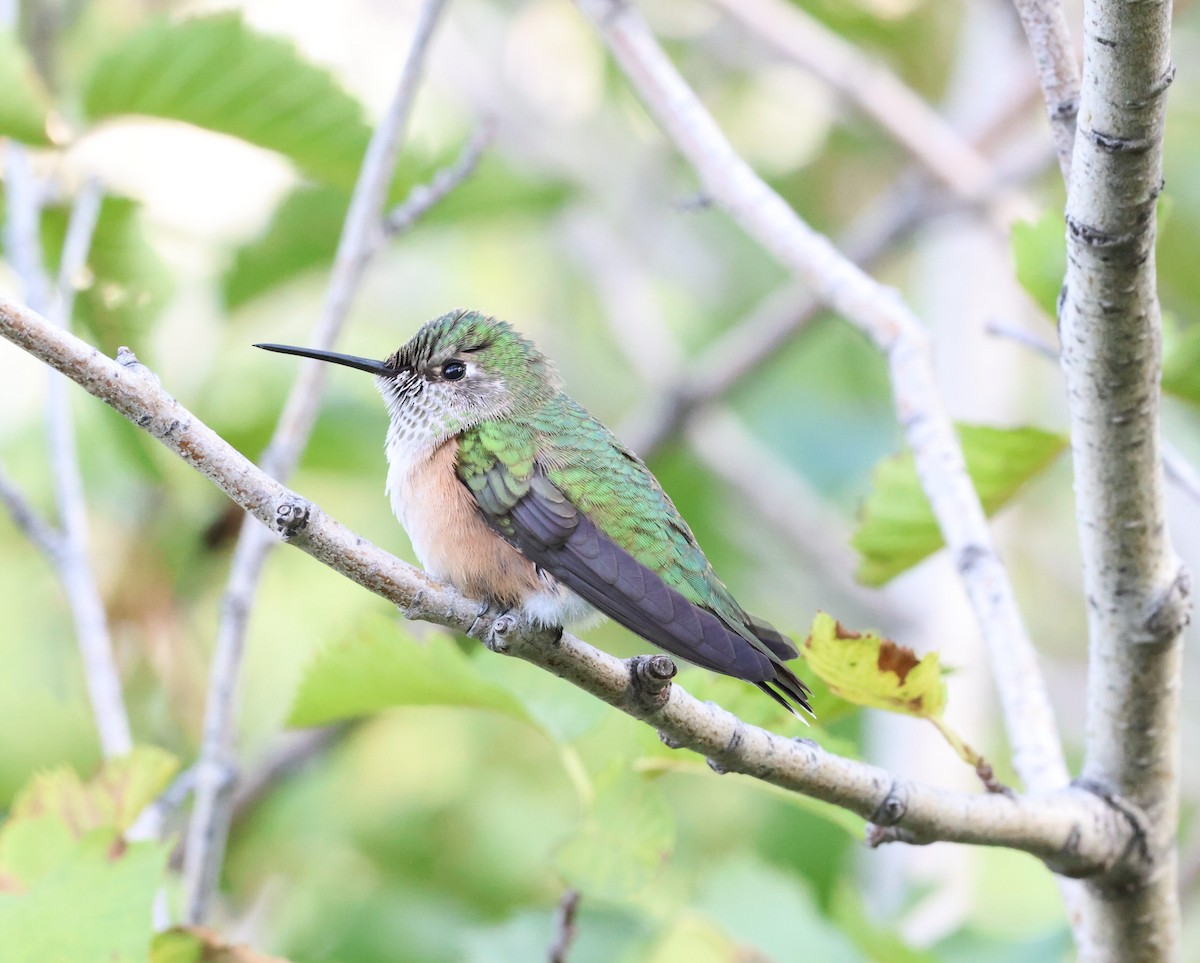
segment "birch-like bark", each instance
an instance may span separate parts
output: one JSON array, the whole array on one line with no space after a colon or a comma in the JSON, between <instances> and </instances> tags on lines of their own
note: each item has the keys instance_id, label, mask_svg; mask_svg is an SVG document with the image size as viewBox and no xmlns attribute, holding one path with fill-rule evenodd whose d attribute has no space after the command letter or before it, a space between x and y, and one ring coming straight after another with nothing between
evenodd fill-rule
<instances>
[{"instance_id":1,"label":"birch-like bark","mask_svg":"<svg viewBox=\"0 0 1200 963\"><path fill-rule=\"evenodd\" d=\"M1013 0L1033 55L1056 150L1064 180L1070 179L1080 93L1080 74L1062 0Z\"/></svg>"},{"instance_id":2,"label":"birch-like bark","mask_svg":"<svg viewBox=\"0 0 1200 963\"><path fill-rule=\"evenodd\" d=\"M1171 3L1129 3L1118 0L1086 0L1084 11L1084 80L1067 206L1068 269L1060 313L1061 355L1069 398L1076 498L1090 639L1086 754L1083 778L1101 791L1119 797L1141 829L1139 856L1126 875L1111 876L1088 887L1081 957L1088 960L1172 960L1180 954L1174 839L1177 818L1181 633L1189 617L1189 577L1172 550L1164 515L1164 482L1159 434L1160 321L1155 272L1156 201L1162 186L1161 159L1166 90L1174 74L1169 52Z\"/></svg>"},{"instance_id":3,"label":"birch-like bark","mask_svg":"<svg viewBox=\"0 0 1200 963\"><path fill-rule=\"evenodd\" d=\"M838 805L888 829L881 837L917 844L945 840L1018 849L1039 857L1057 872L1081 877L1118 870L1136 842L1125 814L1094 793L1073 786L1016 796L955 792L899 778L878 767L832 755L810 741L787 738L746 723L712 703L701 703L670 682L674 669L665 657L620 659L597 650L569 634L517 624L511 617L480 616L480 605L357 536L262 471L179 404L125 348L115 361L25 308L0 298L0 335L71 378L184 459L273 532L352 580L396 604L407 617L434 622L483 639L494 651L503 651L543 668L664 733L671 743L701 753L722 771L737 772Z\"/></svg>"}]
</instances>

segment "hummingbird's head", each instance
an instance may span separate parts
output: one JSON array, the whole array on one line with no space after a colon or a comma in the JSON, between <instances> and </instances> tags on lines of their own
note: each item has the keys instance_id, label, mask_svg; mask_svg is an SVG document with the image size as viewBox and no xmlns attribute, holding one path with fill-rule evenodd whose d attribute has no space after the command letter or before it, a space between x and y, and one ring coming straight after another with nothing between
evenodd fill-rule
<instances>
[{"instance_id":1,"label":"hummingbird's head","mask_svg":"<svg viewBox=\"0 0 1200 963\"><path fill-rule=\"evenodd\" d=\"M383 362L323 351L265 344L258 347L339 363L373 373L391 416L391 438L424 446L454 436L482 421L532 409L559 389L559 383L548 360L535 345L504 322L472 310L460 309L426 322L416 335Z\"/></svg>"}]
</instances>

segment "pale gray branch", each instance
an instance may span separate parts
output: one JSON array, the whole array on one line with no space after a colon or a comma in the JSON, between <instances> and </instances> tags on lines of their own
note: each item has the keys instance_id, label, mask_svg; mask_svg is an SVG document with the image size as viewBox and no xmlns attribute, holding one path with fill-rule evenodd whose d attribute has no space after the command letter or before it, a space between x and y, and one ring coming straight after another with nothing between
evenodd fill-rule
<instances>
[{"instance_id":1,"label":"pale gray branch","mask_svg":"<svg viewBox=\"0 0 1200 963\"><path fill-rule=\"evenodd\" d=\"M1080 94L1080 74L1062 0L1013 0L1033 55L1060 166L1065 182L1070 178Z\"/></svg>"},{"instance_id":2,"label":"pale gray branch","mask_svg":"<svg viewBox=\"0 0 1200 963\"><path fill-rule=\"evenodd\" d=\"M274 542L261 527L248 523L241 528L231 565L211 667L192 818L189 824L184 877L186 922L196 925L205 919L224 851L230 816L237 690L249 616L267 554ZM372 135L342 230L322 311L308 343L312 348L330 348L344 322L367 265L380 246L383 233L383 210L423 69L425 55L446 0L425 0L419 10L412 40L391 104ZM311 360L302 365L261 463L267 473L284 479L293 471L314 425L329 368Z\"/></svg>"},{"instance_id":3,"label":"pale gray branch","mask_svg":"<svg viewBox=\"0 0 1200 963\"><path fill-rule=\"evenodd\" d=\"M1161 320L1156 288L1156 203L1162 184L1162 153L1167 89L1175 73L1169 53L1171 5L1120 0L1086 0L1084 7L1084 77L1066 213L1068 266L1060 314L1061 360L1069 401L1077 515L1089 625L1088 722L1083 778L1122 799L1143 825L1144 843L1128 877L1090 886L1080 953L1083 959L1161 960L1178 958L1180 931L1175 842L1179 777L1179 700L1182 634L1190 615L1189 576L1174 552L1166 523L1160 433Z\"/></svg>"},{"instance_id":4,"label":"pale gray branch","mask_svg":"<svg viewBox=\"0 0 1200 963\"><path fill-rule=\"evenodd\" d=\"M429 184L414 187L404 201L392 208L385 218L382 234L387 237L394 237L407 232L431 209L474 173L484 152L496 132L494 121L488 120L480 124L469 139L452 165L437 172Z\"/></svg>"},{"instance_id":5,"label":"pale gray branch","mask_svg":"<svg viewBox=\"0 0 1200 963\"><path fill-rule=\"evenodd\" d=\"M1067 771L1045 685L1004 568L996 552L982 507L967 475L960 445L934 380L927 333L896 293L876 283L815 232L740 158L670 62L639 15L626 4L603 0L576 0L579 7L595 23L621 67L661 126L695 168L706 192L769 252L808 284L822 301L860 328L887 354L897 410L916 461L918 472L948 546L959 567L986 640L1017 770L1031 789L1050 789L1067 783Z\"/></svg>"},{"instance_id":6,"label":"pale gray branch","mask_svg":"<svg viewBox=\"0 0 1200 963\"><path fill-rule=\"evenodd\" d=\"M713 0L719 7L754 31L765 42L845 96L940 181L964 199L979 200L989 189L993 179L990 163L935 110L882 63L868 56L798 7L782 0Z\"/></svg>"},{"instance_id":7,"label":"pale gray branch","mask_svg":"<svg viewBox=\"0 0 1200 963\"><path fill-rule=\"evenodd\" d=\"M52 477L61 527L58 552L51 555L71 611L91 706L103 755L107 757L123 755L132 748L132 739L105 609L90 561L87 513L83 485L78 463L74 426L63 378L52 373L48 386L48 435ZM40 230L41 188L33 174L25 148L14 142L8 143L5 186L8 204L6 220L6 249L25 286L27 300L37 310L69 327L74 293L68 281L83 272L103 192L91 181L82 188L72 208L62 260L57 298L43 265Z\"/></svg>"},{"instance_id":8,"label":"pale gray branch","mask_svg":"<svg viewBox=\"0 0 1200 963\"><path fill-rule=\"evenodd\" d=\"M407 617L434 622L483 639L491 649L511 654L549 671L666 734L671 742L706 756L720 770L740 773L847 808L877 825L900 827L907 841L923 843L941 840L1018 848L1046 861L1055 871L1077 875L1112 872L1135 846L1129 821L1101 797L1072 786L1011 797L950 791L899 778L874 766L832 755L808 740L790 739L748 724L712 703L701 703L668 681L651 687L638 667L645 659L622 660L595 649L571 635L522 625L510 616L480 616L480 605L358 537L259 469L168 395L156 379L126 351L123 362L115 361L19 305L0 299L0 335L64 373L171 449L275 533L333 569L397 605Z\"/></svg>"},{"instance_id":9,"label":"pale gray branch","mask_svg":"<svg viewBox=\"0 0 1200 963\"><path fill-rule=\"evenodd\" d=\"M62 533L57 530L36 511L15 483L0 466L0 501L4 506L18 530L39 550L45 554L53 566L57 569L62 565L62 557L65 551Z\"/></svg>"}]
</instances>

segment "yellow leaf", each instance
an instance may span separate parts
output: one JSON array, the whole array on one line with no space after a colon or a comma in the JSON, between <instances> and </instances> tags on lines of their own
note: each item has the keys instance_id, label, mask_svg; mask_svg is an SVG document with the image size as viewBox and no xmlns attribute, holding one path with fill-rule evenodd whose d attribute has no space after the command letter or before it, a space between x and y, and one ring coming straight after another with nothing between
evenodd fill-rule
<instances>
[{"instance_id":1,"label":"yellow leaf","mask_svg":"<svg viewBox=\"0 0 1200 963\"><path fill-rule=\"evenodd\" d=\"M860 633L847 630L829 614L821 612L815 616L810 634L803 646L803 652L810 668L834 693L855 704L933 720L939 720L945 708L946 691L936 653L929 653L919 660L913 651L875 633Z\"/></svg>"},{"instance_id":2,"label":"yellow leaf","mask_svg":"<svg viewBox=\"0 0 1200 963\"><path fill-rule=\"evenodd\" d=\"M12 805L9 822L49 815L58 818L78 838L98 827L112 827L123 833L131 825L141 811L165 789L178 768L177 759L165 750L151 746L139 746L124 756L107 761L96 775L85 783L73 770L63 767L39 773L20 791Z\"/></svg>"}]
</instances>

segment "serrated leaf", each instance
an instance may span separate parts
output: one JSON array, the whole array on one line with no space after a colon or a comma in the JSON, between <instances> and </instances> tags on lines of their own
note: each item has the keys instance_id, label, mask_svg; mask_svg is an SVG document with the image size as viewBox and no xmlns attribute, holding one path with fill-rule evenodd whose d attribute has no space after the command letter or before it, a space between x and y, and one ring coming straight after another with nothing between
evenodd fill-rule
<instances>
[{"instance_id":1,"label":"serrated leaf","mask_svg":"<svg viewBox=\"0 0 1200 963\"><path fill-rule=\"evenodd\" d=\"M1171 343L1163 358L1162 387L1163 391L1195 404L1200 404L1200 324L1194 324L1188 328Z\"/></svg>"},{"instance_id":2,"label":"serrated leaf","mask_svg":"<svg viewBox=\"0 0 1200 963\"><path fill-rule=\"evenodd\" d=\"M945 709L946 691L937 654L932 652L918 659L913 651L877 634L848 631L828 613L820 612L814 619L810 634L803 644L802 651L809 667L835 693L854 704L932 720L940 719Z\"/></svg>"},{"instance_id":3,"label":"serrated leaf","mask_svg":"<svg viewBox=\"0 0 1200 963\"><path fill-rule=\"evenodd\" d=\"M940 549L943 544L942 535L917 476L913 456L908 452L881 461L874 472L872 488L865 501L851 543L863 557L856 577L871 587L881 585ZM1007 429L973 425L956 425L968 472L989 517L1006 504L1026 482L1047 468L1068 444L1065 436L1030 427Z\"/></svg>"},{"instance_id":4,"label":"serrated leaf","mask_svg":"<svg viewBox=\"0 0 1200 963\"><path fill-rule=\"evenodd\" d=\"M527 722L531 719L513 693L485 678L477 665L446 636L433 637L426 642L417 641L398 624L374 620L356 634L319 652L305 671L288 723L293 726L311 726L362 716L388 708L409 705L444 705L490 709Z\"/></svg>"},{"instance_id":5,"label":"serrated leaf","mask_svg":"<svg viewBox=\"0 0 1200 963\"><path fill-rule=\"evenodd\" d=\"M634 898L658 877L674 846L675 834L674 818L657 783L622 768L611 770L597 782L595 795L580 827L559 849L555 857L555 865L570 885L591 898L622 900Z\"/></svg>"},{"instance_id":6,"label":"serrated leaf","mask_svg":"<svg viewBox=\"0 0 1200 963\"><path fill-rule=\"evenodd\" d=\"M83 108L92 120L131 114L173 119L232 136L287 156L304 172L319 180L348 189L353 186L371 134L361 104L338 85L330 73L304 60L289 41L252 31L235 12L182 20L155 19L98 60L84 82Z\"/></svg>"},{"instance_id":7,"label":"serrated leaf","mask_svg":"<svg viewBox=\"0 0 1200 963\"><path fill-rule=\"evenodd\" d=\"M283 958L259 953L243 945L230 945L221 941L217 934L203 927L176 927L156 935L151 948L150 963L290 963Z\"/></svg>"},{"instance_id":8,"label":"serrated leaf","mask_svg":"<svg viewBox=\"0 0 1200 963\"><path fill-rule=\"evenodd\" d=\"M104 828L89 832L34 882L16 891L0 892L0 945L5 963L97 963L142 963L147 959L152 931L152 900L161 881L170 845L157 843L126 844L114 829Z\"/></svg>"},{"instance_id":9,"label":"serrated leaf","mask_svg":"<svg viewBox=\"0 0 1200 963\"><path fill-rule=\"evenodd\" d=\"M1012 226L1011 243L1016 265L1016 273L1019 283L1051 319L1057 317L1057 300L1062 286L1066 268L1066 247L1063 214L1049 210L1035 222L1017 222Z\"/></svg>"},{"instance_id":10,"label":"serrated leaf","mask_svg":"<svg viewBox=\"0 0 1200 963\"><path fill-rule=\"evenodd\" d=\"M64 767L36 774L14 799L5 833L16 821L52 816L64 823L76 837L97 828L106 827L124 831L135 821L139 813L164 790L178 769L178 760L164 749L151 746L138 746L126 755L106 761L97 774L85 783L73 770Z\"/></svg>"},{"instance_id":11,"label":"serrated leaf","mask_svg":"<svg viewBox=\"0 0 1200 963\"><path fill-rule=\"evenodd\" d=\"M0 92L0 135L34 145L47 145L51 142L46 130L50 99L35 70L29 55L12 29L2 29L0 33Z\"/></svg>"}]
</instances>

